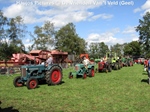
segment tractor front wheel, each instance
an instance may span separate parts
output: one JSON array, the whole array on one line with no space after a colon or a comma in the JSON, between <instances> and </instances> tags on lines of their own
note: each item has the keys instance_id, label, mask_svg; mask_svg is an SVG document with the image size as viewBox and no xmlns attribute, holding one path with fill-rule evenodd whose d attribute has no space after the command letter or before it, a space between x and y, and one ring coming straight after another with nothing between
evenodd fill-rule
<instances>
[{"instance_id":1,"label":"tractor front wheel","mask_svg":"<svg viewBox=\"0 0 150 112\"><path fill-rule=\"evenodd\" d=\"M56 85L61 83L62 81L62 71L60 67L58 66L53 66L48 72L47 70L46 77L46 81L48 85Z\"/></svg>"},{"instance_id":2,"label":"tractor front wheel","mask_svg":"<svg viewBox=\"0 0 150 112\"><path fill-rule=\"evenodd\" d=\"M94 77L95 76L95 72L93 68L89 70L89 77Z\"/></svg>"},{"instance_id":3,"label":"tractor front wheel","mask_svg":"<svg viewBox=\"0 0 150 112\"><path fill-rule=\"evenodd\" d=\"M25 84L23 83L18 81L21 80L21 76L17 76L13 81L13 83L15 87L21 87Z\"/></svg>"},{"instance_id":4,"label":"tractor front wheel","mask_svg":"<svg viewBox=\"0 0 150 112\"><path fill-rule=\"evenodd\" d=\"M84 79L86 79L87 75L85 72L82 77Z\"/></svg>"},{"instance_id":5,"label":"tractor front wheel","mask_svg":"<svg viewBox=\"0 0 150 112\"><path fill-rule=\"evenodd\" d=\"M73 77L72 72L70 72L69 75L69 79L72 79Z\"/></svg>"},{"instance_id":6,"label":"tractor front wheel","mask_svg":"<svg viewBox=\"0 0 150 112\"><path fill-rule=\"evenodd\" d=\"M31 78L27 81L26 85L28 89L34 89L38 86L38 82L37 79L33 78Z\"/></svg>"}]
</instances>

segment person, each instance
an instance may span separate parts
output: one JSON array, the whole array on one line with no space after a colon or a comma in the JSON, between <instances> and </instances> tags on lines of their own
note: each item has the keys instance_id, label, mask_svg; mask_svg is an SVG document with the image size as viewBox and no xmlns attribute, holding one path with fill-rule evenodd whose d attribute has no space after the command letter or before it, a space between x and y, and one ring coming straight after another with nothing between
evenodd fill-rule
<instances>
[{"instance_id":1,"label":"person","mask_svg":"<svg viewBox=\"0 0 150 112\"><path fill-rule=\"evenodd\" d=\"M148 84L150 84L150 59L149 57L147 69L148 71Z\"/></svg>"},{"instance_id":2,"label":"person","mask_svg":"<svg viewBox=\"0 0 150 112\"><path fill-rule=\"evenodd\" d=\"M106 56L104 56L103 61L105 64L107 61L107 60Z\"/></svg>"},{"instance_id":3,"label":"person","mask_svg":"<svg viewBox=\"0 0 150 112\"><path fill-rule=\"evenodd\" d=\"M46 61L46 66L54 64L53 63L53 59L51 54L48 54L48 59Z\"/></svg>"},{"instance_id":4,"label":"person","mask_svg":"<svg viewBox=\"0 0 150 112\"><path fill-rule=\"evenodd\" d=\"M43 61L42 60L41 65L45 65L45 62Z\"/></svg>"},{"instance_id":5,"label":"person","mask_svg":"<svg viewBox=\"0 0 150 112\"><path fill-rule=\"evenodd\" d=\"M83 58L83 59L82 63L85 65L86 69L88 65L92 63L89 61L90 60L86 58L86 56L81 57Z\"/></svg>"},{"instance_id":6,"label":"person","mask_svg":"<svg viewBox=\"0 0 150 112\"><path fill-rule=\"evenodd\" d=\"M144 71L147 71L148 64L148 60L150 59L145 59L144 62Z\"/></svg>"}]
</instances>

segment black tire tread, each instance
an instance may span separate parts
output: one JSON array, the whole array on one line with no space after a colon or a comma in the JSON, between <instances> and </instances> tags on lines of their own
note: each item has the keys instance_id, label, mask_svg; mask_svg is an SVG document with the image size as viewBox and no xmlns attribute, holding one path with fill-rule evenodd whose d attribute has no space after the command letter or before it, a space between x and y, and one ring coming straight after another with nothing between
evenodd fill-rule
<instances>
[{"instance_id":1,"label":"black tire tread","mask_svg":"<svg viewBox=\"0 0 150 112\"><path fill-rule=\"evenodd\" d=\"M62 77L63 77L62 73L62 69L58 66L53 66L51 69L46 72L46 83L49 85L56 85L61 83L62 81ZM60 71L61 75L61 77L60 81L56 83L52 82L52 80L50 78L53 71L56 70L56 69Z\"/></svg>"}]
</instances>

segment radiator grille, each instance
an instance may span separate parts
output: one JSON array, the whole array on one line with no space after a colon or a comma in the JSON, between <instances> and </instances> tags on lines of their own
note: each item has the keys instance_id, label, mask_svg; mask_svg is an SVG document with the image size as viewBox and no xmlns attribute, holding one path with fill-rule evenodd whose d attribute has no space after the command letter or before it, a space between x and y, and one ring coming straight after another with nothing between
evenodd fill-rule
<instances>
[{"instance_id":1,"label":"radiator grille","mask_svg":"<svg viewBox=\"0 0 150 112\"><path fill-rule=\"evenodd\" d=\"M22 68L21 70L21 74L24 78L26 75L26 68Z\"/></svg>"}]
</instances>

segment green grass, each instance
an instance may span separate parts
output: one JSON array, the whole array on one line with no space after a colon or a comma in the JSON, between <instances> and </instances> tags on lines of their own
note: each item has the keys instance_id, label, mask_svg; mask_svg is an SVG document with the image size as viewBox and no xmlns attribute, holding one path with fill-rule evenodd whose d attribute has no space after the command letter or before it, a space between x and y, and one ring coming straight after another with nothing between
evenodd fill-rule
<instances>
[{"instance_id":1,"label":"green grass","mask_svg":"<svg viewBox=\"0 0 150 112\"><path fill-rule=\"evenodd\" d=\"M63 70L64 77L63 78L64 83L60 85L54 86L47 86L47 84L40 85L40 87L29 91L26 87L27 86L16 88L13 85L13 79L18 75L8 76L0 76L0 99L2 103L0 106L2 112L8 110L14 112L18 111L21 112L148 112L150 104L150 86L145 81L141 82L142 79L147 79L147 76L146 72L143 72L143 65L135 65L132 67L124 67L120 70L116 71L112 71L111 73L96 73L95 77L91 78L87 77L85 80L81 78L75 79L77 78L68 79L68 73L73 70L72 68Z\"/></svg>"}]
</instances>

